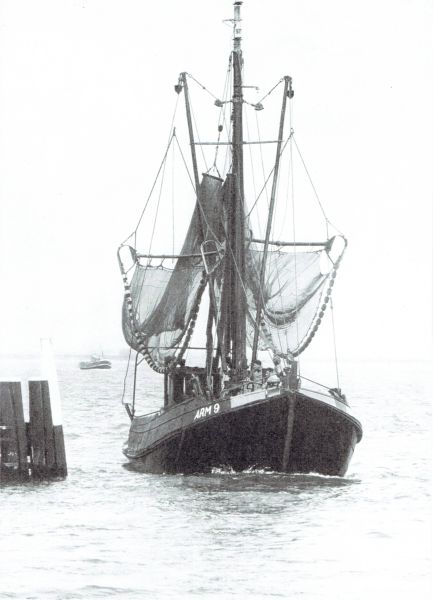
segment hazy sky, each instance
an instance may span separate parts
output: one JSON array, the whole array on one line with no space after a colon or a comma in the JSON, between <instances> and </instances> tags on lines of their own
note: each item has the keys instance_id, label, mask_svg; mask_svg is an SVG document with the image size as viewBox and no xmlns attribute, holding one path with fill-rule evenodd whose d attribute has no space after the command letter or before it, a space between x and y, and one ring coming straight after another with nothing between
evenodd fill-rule
<instances>
[{"instance_id":1,"label":"hazy sky","mask_svg":"<svg viewBox=\"0 0 433 600\"><path fill-rule=\"evenodd\" d=\"M210 89L219 91L223 86L231 35L223 19L231 18L233 8L230 0L192 0L153 2L134 0L0 0L0 145L1 241L0 352L37 351L40 336L51 336L57 352L112 352L123 347L120 320L122 285L116 261L116 248L134 227L152 183L166 143L174 100L173 86L180 71L189 71ZM349 238L349 247L334 291L339 355L350 357L424 358L431 348L432 270L432 4L430 0L272 0L245 0L243 7L243 43L246 79L266 92L284 74L293 76L295 91L295 131L321 199L330 218Z\"/></svg>"}]
</instances>

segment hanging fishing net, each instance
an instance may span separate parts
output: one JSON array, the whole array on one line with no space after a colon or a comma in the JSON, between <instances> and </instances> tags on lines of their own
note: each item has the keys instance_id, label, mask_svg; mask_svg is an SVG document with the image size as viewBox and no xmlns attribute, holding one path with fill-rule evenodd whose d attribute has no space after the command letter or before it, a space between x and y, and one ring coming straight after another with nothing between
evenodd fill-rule
<instances>
[{"instance_id":1,"label":"hanging fishing net","mask_svg":"<svg viewBox=\"0 0 433 600\"><path fill-rule=\"evenodd\" d=\"M149 364L156 370L163 370L167 368L168 363L183 352L192 333L202 294L207 282L207 275L201 251L201 246L204 240L217 241L220 229L222 208L221 195L222 180L204 174L199 193L199 202L196 206L181 252L177 257L147 256L138 254L134 248L130 249L134 261L132 277L124 301L122 317L123 330L126 341L134 349L144 354ZM122 262L123 278L129 280ZM209 251L209 261L215 252Z\"/></svg>"},{"instance_id":2,"label":"hanging fishing net","mask_svg":"<svg viewBox=\"0 0 433 600\"><path fill-rule=\"evenodd\" d=\"M263 257L263 248L258 244L247 249L246 258L246 277L247 299L249 312L248 337L250 345L252 344L259 297L262 305L259 339L259 349L270 349L274 352L289 352L294 355L298 355L306 348L319 325L330 296L336 271L345 248L345 239L338 236L332 239L319 250L305 250L297 248L272 250L268 252L263 289L260 291L260 274Z\"/></svg>"}]
</instances>

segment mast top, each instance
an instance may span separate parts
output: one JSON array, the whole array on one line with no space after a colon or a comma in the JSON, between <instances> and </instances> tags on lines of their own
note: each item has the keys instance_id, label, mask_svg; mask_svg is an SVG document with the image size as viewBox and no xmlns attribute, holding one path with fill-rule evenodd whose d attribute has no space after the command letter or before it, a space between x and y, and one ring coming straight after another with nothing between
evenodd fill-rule
<instances>
[{"instance_id":1,"label":"mast top","mask_svg":"<svg viewBox=\"0 0 433 600\"><path fill-rule=\"evenodd\" d=\"M233 21L234 33L234 52L240 52L241 48L241 32L242 32L240 24L241 21L240 10L242 4L242 0L238 0L234 2L234 17Z\"/></svg>"}]
</instances>

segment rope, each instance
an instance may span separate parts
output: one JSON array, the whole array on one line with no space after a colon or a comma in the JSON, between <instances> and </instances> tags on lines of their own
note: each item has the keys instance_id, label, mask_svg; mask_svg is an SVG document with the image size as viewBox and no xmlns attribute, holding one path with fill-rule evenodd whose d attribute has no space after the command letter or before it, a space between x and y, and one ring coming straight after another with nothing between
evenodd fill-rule
<instances>
[{"instance_id":1,"label":"rope","mask_svg":"<svg viewBox=\"0 0 433 600\"><path fill-rule=\"evenodd\" d=\"M297 238L296 233L295 210L294 182L293 161L293 143L291 140L290 147L290 186L291 196L292 218L292 226L293 238L295 242ZM295 283L295 303L296 309L295 308L296 320L296 339L297 345L299 348L299 333L298 310L298 280L297 249L295 245L294 249ZM290 111L290 122L292 116ZM290 101L290 106L292 103Z\"/></svg>"},{"instance_id":2,"label":"rope","mask_svg":"<svg viewBox=\"0 0 433 600\"><path fill-rule=\"evenodd\" d=\"M122 273L124 279L125 295L125 301L133 334L138 342L139 350L151 368L160 373L167 373L175 364L179 362L186 351L194 330L203 292L208 280L205 271L203 271L195 302L184 330L176 342L177 344L184 337L182 345L179 352L166 367L159 367L150 354L147 347L148 339L138 328L134 312L127 273L123 268ZM125 240L124 244L137 232L149 203L161 173L164 177L168 153L174 137L193 188L195 187L181 148L173 127L179 96L177 96L172 122L171 133L165 152L154 182L134 232ZM297 326L297 342L298 348L294 355L299 355L310 343L316 332L330 298L336 272L343 254L344 249L333 269L323 302L315 316L314 324L301 342L299 340L299 330ZM289 141L293 140L325 220L328 239L328 224L340 233L327 218L299 148L294 137L294 132L291 127L290 134L283 145L280 156L284 152ZM248 305L248 293L239 266L236 261L233 250L227 236L227 230L222 220L227 241L226 246L231 256L236 274L239 279L243 293ZM264 191L269 205L267 185L274 171L274 166L265 180L264 164L262 148L260 145L260 153L263 175L265 182L257 197L245 218L249 218ZM290 160L293 227L293 235L296 240L293 177L293 144L290 142ZM219 110L218 125L224 124L230 136L231 123L227 126L226 117L226 103ZM160 205L163 182L161 184L151 238L150 247L152 244ZM210 226L197 193L197 203L210 233L217 239L216 235ZM260 335L273 344L271 335L265 323L259 325L261 330ZM185 74L216 100L218 98L191 75ZM298 300L296 249L295 250L295 283L296 307ZM231 55L224 90L225 95L230 82ZM213 166L219 174L217 163L219 148L219 142L215 150ZM284 79L283 77L260 101L260 103L272 93ZM191 106L191 112L198 141L200 142L196 120ZM334 354L337 363L337 358L334 321L332 312L332 319L334 335ZM173 178L172 174L172 215L174 215ZM251 257L247 251L246 263L251 267ZM260 142L260 129L256 113L258 137ZM247 317L254 322L247 306ZM253 189L256 196L255 182L253 169ZM202 156L207 168L205 155L201 147ZM244 209L244 198L240 197L241 203ZM229 148L225 161L231 153ZM338 366L337 368L337 378L339 386ZM218 142L222 134L219 130ZM277 273L280 289L281 282ZM174 247L174 229L173 231L173 249ZM263 289L258 292L263 296ZM251 148L250 157L252 163ZM333 310L331 299L331 311ZM248 119L246 123L248 130ZM126 383L125 377L124 392Z\"/></svg>"},{"instance_id":3,"label":"rope","mask_svg":"<svg viewBox=\"0 0 433 600\"><path fill-rule=\"evenodd\" d=\"M127 367L123 382L123 388L121 402L123 404L125 404L124 401L125 396L126 392L126 383L128 375L131 357L132 352L132 348L130 346L129 351L128 359L127 366Z\"/></svg>"},{"instance_id":4,"label":"rope","mask_svg":"<svg viewBox=\"0 0 433 600\"><path fill-rule=\"evenodd\" d=\"M330 298L331 316L332 326L333 336L334 354L335 366L336 370L337 388L340 388L339 372L338 365L337 351L336 338L335 327L334 316L333 303L332 298Z\"/></svg>"},{"instance_id":5,"label":"rope","mask_svg":"<svg viewBox=\"0 0 433 600\"><path fill-rule=\"evenodd\" d=\"M230 131L227 125L225 115L226 106L225 101L230 84L230 77L232 60L231 53L230 55L223 92L223 105L220 107L218 119L218 135L217 144L215 150L214 162L211 168L215 168L217 172L219 177L221 177L220 173L217 166L217 159L219 151L219 145L221 134L225 127L229 137Z\"/></svg>"},{"instance_id":6,"label":"rope","mask_svg":"<svg viewBox=\"0 0 433 600\"><path fill-rule=\"evenodd\" d=\"M171 187L171 191L172 225L172 254L175 255L175 229L174 225L175 219L175 213L174 206L175 208L174 195L174 189L175 187L174 182L175 176L174 178L175 170L175 155L174 151L175 147L173 144L172 149L172 170Z\"/></svg>"}]
</instances>

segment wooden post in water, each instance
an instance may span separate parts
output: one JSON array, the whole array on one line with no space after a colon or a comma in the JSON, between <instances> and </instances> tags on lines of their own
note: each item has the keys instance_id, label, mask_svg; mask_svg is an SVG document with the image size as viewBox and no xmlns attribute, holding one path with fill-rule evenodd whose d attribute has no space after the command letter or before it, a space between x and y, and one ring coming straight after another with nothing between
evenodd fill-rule
<instances>
[{"instance_id":1,"label":"wooden post in water","mask_svg":"<svg viewBox=\"0 0 433 600\"><path fill-rule=\"evenodd\" d=\"M67 468L62 419L61 401L57 375L53 353L52 345L50 339L44 339L41 341L42 363L42 368L43 374L49 383L49 387L42 386L43 405L46 416L45 422L49 424L49 415L51 418L51 423L53 435L53 442L54 462L51 470L52 476L63 477L67 477Z\"/></svg>"},{"instance_id":2,"label":"wooden post in water","mask_svg":"<svg viewBox=\"0 0 433 600\"><path fill-rule=\"evenodd\" d=\"M29 380L29 408L30 422L29 426L32 472L33 476L41 478L48 477L67 477L66 457L63 432L60 396L51 343L49 339L42 339L41 344L43 380Z\"/></svg>"},{"instance_id":3,"label":"wooden post in water","mask_svg":"<svg viewBox=\"0 0 433 600\"><path fill-rule=\"evenodd\" d=\"M29 424L24 421L21 381L0 381L0 480L27 479L31 476L38 478L67 477L67 468L63 432L60 398L50 340L42 340L42 364L43 378L29 380Z\"/></svg>"},{"instance_id":4,"label":"wooden post in water","mask_svg":"<svg viewBox=\"0 0 433 600\"><path fill-rule=\"evenodd\" d=\"M62 424L54 421L51 400L49 383L45 380L29 380L29 408L30 422L29 426L30 438L32 473L35 478L66 477L67 471L66 458Z\"/></svg>"},{"instance_id":5,"label":"wooden post in water","mask_svg":"<svg viewBox=\"0 0 433 600\"><path fill-rule=\"evenodd\" d=\"M41 381L37 380L29 380L29 437L31 453L31 470L34 477L42 478L46 475L45 468L45 440L42 401Z\"/></svg>"},{"instance_id":6,"label":"wooden post in water","mask_svg":"<svg viewBox=\"0 0 433 600\"><path fill-rule=\"evenodd\" d=\"M4 478L11 479L27 479L29 476L29 467L27 457L27 450L26 425L24 420L24 416L22 400L21 385L21 381L0 381L0 480Z\"/></svg>"}]
</instances>

